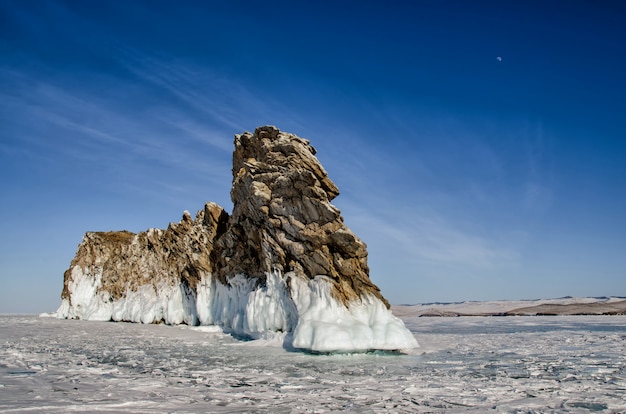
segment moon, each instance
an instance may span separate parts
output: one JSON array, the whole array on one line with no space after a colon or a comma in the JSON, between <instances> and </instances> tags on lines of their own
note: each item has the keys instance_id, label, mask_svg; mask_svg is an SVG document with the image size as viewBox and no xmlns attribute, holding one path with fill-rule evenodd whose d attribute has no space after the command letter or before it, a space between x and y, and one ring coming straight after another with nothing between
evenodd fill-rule
<instances>
[{"instance_id":1,"label":"moon","mask_svg":"<svg viewBox=\"0 0 626 414\"><path fill-rule=\"evenodd\" d=\"M502 61L502 57L501 56L497 56L496 58L500 63Z\"/></svg>"}]
</instances>

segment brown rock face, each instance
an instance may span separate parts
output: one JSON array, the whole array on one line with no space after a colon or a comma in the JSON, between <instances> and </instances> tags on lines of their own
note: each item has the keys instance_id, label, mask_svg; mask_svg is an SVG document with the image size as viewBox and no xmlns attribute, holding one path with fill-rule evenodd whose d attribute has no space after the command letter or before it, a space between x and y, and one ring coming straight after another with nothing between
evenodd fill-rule
<instances>
[{"instance_id":1,"label":"brown rock face","mask_svg":"<svg viewBox=\"0 0 626 414\"><path fill-rule=\"evenodd\" d=\"M108 292L112 301L119 299L129 291L136 291L139 286L164 284L171 285L181 283L188 287L191 291L195 290L201 274L207 274L213 271L213 255L214 241L225 231L229 215L216 203L207 203L204 208L197 213L195 220L186 211L179 223L171 223L166 230L153 229L136 234L126 231L100 232L90 232L86 233L69 268L65 273L62 298L70 299L68 283L71 279L71 270L76 266L101 270L103 276L100 290Z\"/></svg>"},{"instance_id":2,"label":"brown rock face","mask_svg":"<svg viewBox=\"0 0 626 414\"><path fill-rule=\"evenodd\" d=\"M366 245L346 227L338 209L329 202L340 193L315 156L316 151L308 141L270 126L236 135L233 162L233 185L231 193L234 209L231 217L215 203L207 203L194 220L186 211L180 223L173 223L165 230L152 229L138 234L127 232L90 232L85 235L71 264L64 276L63 303L58 314L64 317L144 321L184 321L188 323L219 321L225 323L219 305L211 306L211 297L222 301L224 289L235 292L242 275L253 285L261 289L266 288L268 274L276 271L290 276L284 280L289 294L293 276L306 282L321 274L331 280L330 295L347 307L351 301L373 296L389 307L379 290L369 279ZM196 296L205 308L195 308Z\"/></svg>"},{"instance_id":3,"label":"brown rock face","mask_svg":"<svg viewBox=\"0 0 626 414\"><path fill-rule=\"evenodd\" d=\"M228 230L216 242L218 277L225 283L231 275L242 273L262 280L265 274L275 269L284 273L292 271L299 276L311 279L318 275L326 275L333 279L333 296L345 303L358 298L365 293L373 294L388 305L376 286L369 280L366 245L346 227L338 209L329 202L340 193L315 155L316 151L308 141L270 126L256 128L255 134L245 133L235 136L235 148L233 160L233 185L231 193L234 209L229 221Z\"/></svg>"}]
</instances>

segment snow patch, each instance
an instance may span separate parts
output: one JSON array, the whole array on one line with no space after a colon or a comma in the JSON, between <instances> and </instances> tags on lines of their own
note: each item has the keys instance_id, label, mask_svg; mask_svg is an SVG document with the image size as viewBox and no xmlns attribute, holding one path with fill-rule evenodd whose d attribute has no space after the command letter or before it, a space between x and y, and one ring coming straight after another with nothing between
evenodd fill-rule
<instances>
[{"instance_id":1,"label":"snow patch","mask_svg":"<svg viewBox=\"0 0 626 414\"><path fill-rule=\"evenodd\" d=\"M206 333L223 333L222 329L218 326L214 325L209 325L211 326L198 326L190 327L191 330Z\"/></svg>"}]
</instances>

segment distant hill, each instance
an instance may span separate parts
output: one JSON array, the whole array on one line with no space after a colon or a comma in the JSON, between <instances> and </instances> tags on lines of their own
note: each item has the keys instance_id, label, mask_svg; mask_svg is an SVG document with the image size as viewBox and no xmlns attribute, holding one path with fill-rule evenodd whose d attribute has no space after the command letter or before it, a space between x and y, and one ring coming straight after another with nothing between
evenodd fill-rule
<instances>
[{"instance_id":1,"label":"distant hill","mask_svg":"<svg viewBox=\"0 0 626 414\"><path fill-rule=\"evenodd\" d=\"M550 315L626 315L626 297L605 297L583 298L564 297L556 299L525 300L511 301L487 301L483 302L473 301L449 303L432 303L412 305L401 305L393 306L393 313L400 317L423 317L484 316L527 316Z\"/></svg>"}]
</instances>

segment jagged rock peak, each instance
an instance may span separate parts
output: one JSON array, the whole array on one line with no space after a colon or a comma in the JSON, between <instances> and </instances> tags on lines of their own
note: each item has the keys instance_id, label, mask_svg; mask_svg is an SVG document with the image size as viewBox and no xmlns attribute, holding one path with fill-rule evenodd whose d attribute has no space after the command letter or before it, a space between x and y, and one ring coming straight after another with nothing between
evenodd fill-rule
<instances>
[{"instance_id":1,"label":"jagged rock peak","mask_svg":"<svg viewBox=\"0 0 626 414\"><path fill-rule=\"evenodd\" d=\"M256 128L254 135L248 132L235 136L235 147L233 159L233 184L231 195L234 207L229 226L229 231L217 242L221 252L219 270L219 276L225 282L229 276L241 273L260 278L276 269L282 272L293 272L299 276L311 279L319 275L329 276L333 282L333 295L345 303L359 298L364 294L373 294L388 305L376 286L369 280L366 245L346 227L338 209L329 202L340 193L337 187L330 179L326 171L315 156L316 151L309 141L271 126Z\"/></svg>"},{"instance_id":2,"label":"jagged rock peak","mask_svg":"<svg viewBox=\"0 0 626 414\"><path fill-rule=\"evenodd\" d=\"M387 302L369 278L366 245L346 227L338 209L330 203L339 191L315 156L316 151L307 140L268 125L236 136L234 141L232 198L234 206L230 216L217 204L207 203L194 219L186 210L180 222L170 224L166 230L153 229L136 234L127 231L86 233L64 277L61 305L57 312L57 317L151 323L220 325L224 331L250 338L257 338L273 332L283 335L286 347L322 352L412 348L419 345L401 321L392 315Z\"/></svg>"},{"instance_id":3,"label":"jagged rock peak","mask_svg":"<svg viewBox=\"0 0 626 414\"><path fill-rule=\"evenodd\" d=\"M256 129L254 134L247 132L235 136L235 148L233 156L233 182L235 183L240 174L246 173L257 174L279 172L285 172L289 170L309 170L319 182L320 187L326 192L329 201L335 198L340 193L335 184L329 178L327 173L315 156L316 151L309 141L290 133L283 132L273 126L264 126Z\"/></svg>"}]
</instances>

